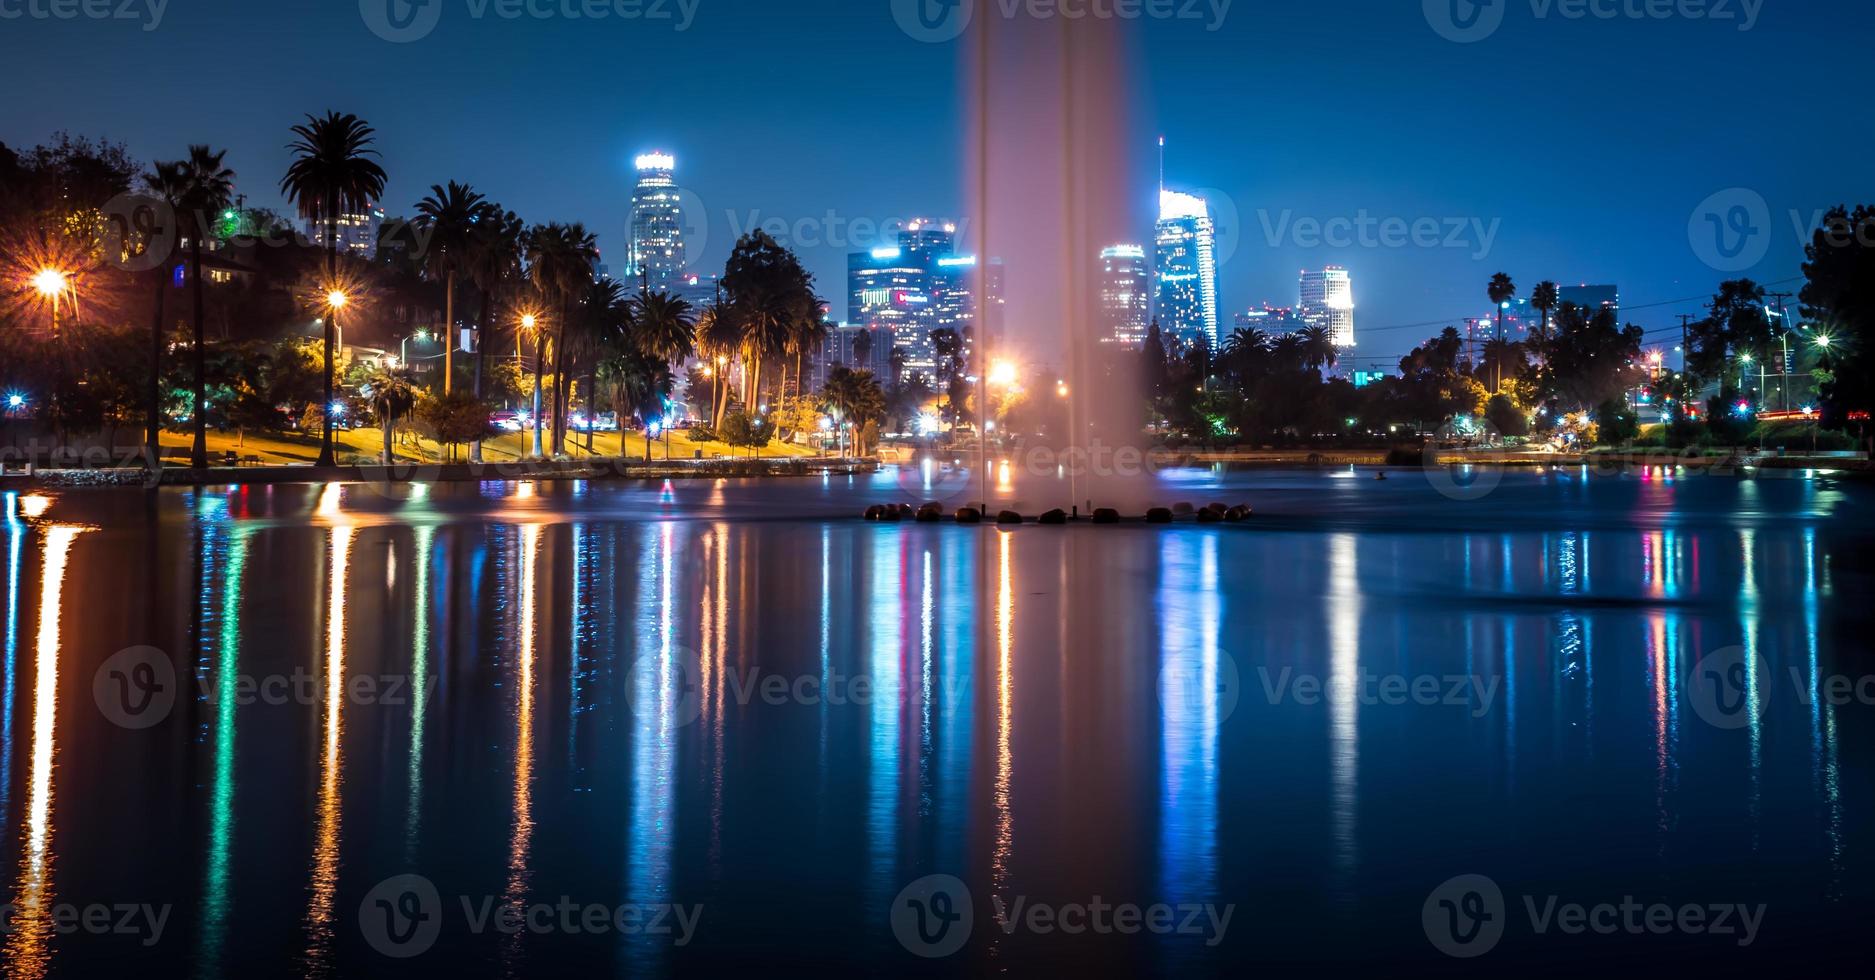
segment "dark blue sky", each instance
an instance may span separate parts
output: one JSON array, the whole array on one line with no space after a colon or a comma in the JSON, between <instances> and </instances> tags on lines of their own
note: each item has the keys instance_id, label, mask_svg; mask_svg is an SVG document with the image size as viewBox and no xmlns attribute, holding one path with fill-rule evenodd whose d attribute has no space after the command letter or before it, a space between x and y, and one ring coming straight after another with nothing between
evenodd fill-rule
<instances>
[{"instance_id":1,"label":"dark blue sky","mask_svg":"<svg viewBox=\"0 0 1875 980\"><path fill-rule=\"evenodd\" d=\"M1566 18L1566 0L1497 0L1503 23L1488 39L1463 45L1444 38L1418 0L1236 0L1215 32L1212 14L1142 24L1137 75L1140 172L1150 174L1154 137L1170 138L1169 184L1222 191L1237 213L1220 276L1224 310L1294 302L1297 269L1340 263L1354 272L1362 357L1394 358L1434 330L1419 324L1485 314L1484 281L1502 268L1527 289L1539 279L1620 283L1633 321L1662 329L1699 304L1666 302L1711 293L1740 240L1747 273L1767 282L1797 277L1801 251L1793 219L1836 203L1875 199L1867 166L1875 144L1858 58L1875 20L1867 4L1768 0L1747 32L1743 0L1726 0L1728 18ZM468 181L531 221L580 220L597 231L614 271L621 269L632 155L656 146L679 154L682 180L710 215L704 264L718 269L736 233L756 219L780 218L820 241L839 233L821 220L831 211L841 223L961 212L962 118L957 44L919 42L897 27L890 0L699 0L687 31L670 21L504 18L480 0L448 0L428 37L396 45L373 34L357 0L169 0L154 31L135 21L0 19L15 94L0 104L0 141L31 146L58 130L123 140L141 157L176 156L189 141L225 146L252 203L278 207L288 127L308 111L355 111L379 128L393 215L445 178ZM1362 215L1439 224L1436 247L1315 243L1307 224ZM799 248L842 313L846 242ZM1728 223L1737 205L1756 239L1703 231L1701 204ZM1595 0L1602 10L1647 9L1645 0ZM0 11L29 11L53 0L0 0ZM1451 221L1469 229L1455 248L1443 244ZM552 9L584 0L533 0Z\"/></svg>"}]
</instances>

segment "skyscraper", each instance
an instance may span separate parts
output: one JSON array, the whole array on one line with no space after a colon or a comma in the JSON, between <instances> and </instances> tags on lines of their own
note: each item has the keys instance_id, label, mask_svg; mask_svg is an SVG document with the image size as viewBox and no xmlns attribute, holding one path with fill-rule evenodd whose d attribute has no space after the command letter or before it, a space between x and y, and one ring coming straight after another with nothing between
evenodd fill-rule
<instances>
[{"instance_id":1,"label":"skyscraper","mask_svg":"<svg viewBox=\"0 0 1875 980\"><path fill-rule=\"evenodd\" d=\"M919 220L899 230L896 244L849 255L849 319L851 326L889 332L892 347L901 352L907 373L921 373L934 381L937 376L937 358L930 334L935 329L952 329L965 339L965 360L980 337L996 338L1001 332L1002 268L996 261L981 266L978 256L955 254L955 225ZM977 292L987 283L988 303L980 302Z\"/></svg>"},{"instance_id":2,"label":"skyscraper","mask_svg":"<svg viewBox=\"0 0 1875 980\"><path fill-rule=\"evenodd\" d=\"M644 287L653 292L669 291L676 286L687 261L683 232L683 215L679 191L674 175L675 158L669 154L654 152L637 157L635 163L639 181L633 191L630 221L630 252L626 278L632 288Z\"/></svg>"},{"instance_id":3,"label":"skyscraper","mask_svg":"<svg viewBox=\"0 0 1875 980\"><path fill-rule=\"evenodd\" d=\"M1322 326L1328 329L1337 347L1350 348L1355 347L1354 308L1351 278L1347 270L1337 266L1330 266L1320 271L1302 271L1299 285L1299 313L1304 322L1311 326Z\"/></svg>"},{"instance_id":4,"label":"skyscraper","mask_svg":"<svg viewBox=\"0 0 1875 980\"><path fill-rule=\"evenodd\" d=\"M1136 244L1119 244L1104 249L1100 254L1099 305L1101 342L1136 348L1145 343L1150 317L1150 272L1144 247Z\"/></svg>"},{"instance_id":5,"label":"skyscraper","mask_svg":"<svg viewBox=\"0 0 1875 980\"><path fill-rule=\"evenodd\" d=\"M1162 329L1188 341L1201 335L1212 349L1217 347L1219 326L1217 293L1216 232L1204 199L1175 191L1161 190L1161 212L1157 227L1158 316Z\"/></svg>"},{"instance_id":6,"label":"skyscraper","mask_svg":"<svg viewBox=\"0 0 1875 980\"><path fill-rule=\"evenodd\" d=\"M1619 288L1615 285L1583 285L1563 286L1558 289L1559 302L1572 304L1585 310L1591 316L1602 309L1610 309L1618 315L1620 308Z\"/></svg>"}]
</instances>

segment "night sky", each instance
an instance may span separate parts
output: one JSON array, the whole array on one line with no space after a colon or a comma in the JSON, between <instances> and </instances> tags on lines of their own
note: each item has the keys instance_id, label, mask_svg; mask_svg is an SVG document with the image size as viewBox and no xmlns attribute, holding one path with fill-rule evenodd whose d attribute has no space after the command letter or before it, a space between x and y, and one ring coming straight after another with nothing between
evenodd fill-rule
<instances>
[{"instance_id":1,"label":"night sky","mask_svg":"<svg viewBox=\"0 0 1875 980\"><path fill-rule=\"evenodd\" d=\"M1746 32L1744 0L1726 0L1722 18L1565 18L1561 1L1504 0L1502 27L1476 44L1442 38L1419 0L1236 0L1215 32L1209 2L1190 19L1150 22L1139 29L1138 172L1151 175L1156 136L1168 137L1170 186L1221 189L1237 212L1220 275L1224 315L1257 303L1293 304L1297 269L1340 263L1354 272L1362 358L1395 358L1443 323L1485 314L1484 281L1502 268L1527 292L1538 280L1619 283L1632 320L1660 333L1736 273L1773 283L1800 275L1799 221L1830 205L1874 198L1867 163L1875 151L1862 58L1875 18L1868 4L1767 0ZM479 0L449 0L432 34L393 45L371 32L358 0L168 0L155 31L140 0L137 21L14 17L53 0L0 0L11 96L0 103L0 141L30 147L59 130L124 141L142 159L179 156L190 141L224 146L250 204L278 208L290 124L326 108L358 113L379 129L391 215L407 212L433 182L465 180L531 221L582 221L596 231L613 272L622 272L632 155L656 147L678 154L681 180L710 214L703 266L719 270L737 231L762 218L818 222L830 210L844 221L961 214L964 122L957 43L922 43L898 28L889 0L695 0L694 23L678 32L678 0L668 0L671 20L503 19ZM1289 221L1371 216L1496 229L1487 255L1475 229L1456 247L1313 247L1294 233L1270 240ZM1769 223L1749 222L1769 250L1742 273L1712 268L1688 231L1704 201L1734 187L1762 196ZM799 249L840 317L844 315L845 242ZM1647 9L1646 0L1597 0L1604 10ZM1139 189L1142 214L1154 192L1150 175Z\"/></svg>"}]
</instances>

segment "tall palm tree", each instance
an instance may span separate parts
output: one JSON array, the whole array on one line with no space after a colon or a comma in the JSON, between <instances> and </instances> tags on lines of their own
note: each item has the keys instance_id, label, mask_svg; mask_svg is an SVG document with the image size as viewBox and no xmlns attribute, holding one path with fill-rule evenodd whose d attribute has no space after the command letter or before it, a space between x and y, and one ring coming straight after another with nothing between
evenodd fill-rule
<instances>
[{"instance_id":1,"label":"tall palm tree","mask_svg":"<svg viewBox=\"0 0 1875 980\"><path fill-rule=\"evenodd\" d=\"M1529 304L1540 311L1542 319L1538 337L1547 341L1550 319L1550 313L1560 305L1560 289L1557 283L1546 280L1541 282L1534 288Z\"/></svg>"},{"instance_id":2,"label":"tall palm tree","mask_svg":"<svg viewBox=\"0 0 1875 980\"><path fill-rule=\"evenodd\" d=\"M330 111L323 117L308 116L306 122L292 128L295 139L287 148L296 155L280 184L288 201L296 204L301 216L325 224L327 232L327 279L335 285L338 279L338 221L341 214L362 212L381 196L387 177L381 166L372 159L375 131L357 116ZM333 400L335 364L335 326L330 316L326 318L324 336L324 418L319 466L331 466L335 461L330 407Z\"/></svg>"},{"instance_id":3,"label":"tall palm tree","mask_svg":"<svg viewBox=\"0 0 1875 980\"><path fill-rule=\"evenodd\" d=\"M719 304L711 304L703 309L697 318L696 331L697 347L700 354L711 361L713 397L710 416L712 428L720 427L726 414L729 397L728 378L730 359L736 356L741 347L741 331L730 309Z\"/></svg>"},{"instance_id":4,"label":"tall palm tree","mask_svg":"<svg viewBox=\"0 0 1875 980\"><path fill-rule=\"evenodd\" d=\"M183 213L194 217L189 228L189 240L193 309L194 383L192 467L201 471L207 467L206 429L206 366L202 259L204 252L204 230L211 225L211 217L226 209L232 197L234 172L222 165L227 151L216 152L206 145L191 145L186 160L169 166L180 168L179 202Z\"/></svg>"},{"instance_id":5,"label":"tall palm tree","mask_svg":"<svg viewBox=\"0 0 1875 980\"><path fill-rule=\"evenodd\" d=\"M621 282L610 278L590 281L580 301L572 328L566 337L567 355L564 362L569 370L576 365L583 365L585 370L583 397L588 424L586 450L591 455L600 402L597 396L597 376L600 363L608 351L637 346L630 327L633 307Z\"/></svg>"},{"instance_id":6,"label":"tall palm tree","mask_svg":"<svg viewBox=\"0 0 1875 980\"><path fill-rule=\"evenodd\" d=\"M1487 288L1487 294L1496 308L1496 338L1505 340L1503 325L1505 304L1515 297L1517 289L1511 277L1507 273L1499 272L1493 276ZM1501 387L1501 370L1494 388Z\"/></svg>"},{"instance_id":7,"label":"tall palm tree","mask_svg":"<svg viewBox=\"0 0 1875 980\"><path fill-rule=\"evenodd\" d=\"M1291 371L1299 369L1307 364L1308 354L1307 341L1298 333L1287 333L1275 339L1270 348L1272 358L1283 371Z\"/></svg>"},{"instance_id":8,"label":"tall palm tree","mask_svg":"<svg viewBox=\"0 0 1875 980\"><path fill-rule=\"evenodd\" d=\"M151 271L154 287L154 301L150 343L150 372L147 389L146 450L152 469L161 460L161 380L164 339L165 300L170 284L170 263L167 256ZM179 162L157 162L143 178L146 188L167 208L166 220L172 223L171 228L181 228L186 165Z\"/></svg>"},{"instance_id":9,"label":"tall palm tree","mask_svg":"<svg viewBox=\"0 0 1875 980\"><path fill-rule=\"evenodd\" d=\"M667 293L642 293L634 300L630 316L637 342L646 353L663 359L667 364L675 365L692 357L697 351L697 320L688 302ZM671 427L667 421L663 428L668 453Z\"/></svg>"},{"instance_id":10,"label":"tall palm tree","mask_svg":"<svg viewBox=\"0 0 1875 980\"><path fill-rule=\"evenodd\" d=\"M879 383L870 371L855 370L842 366L835 366L830 370L821 394L822 405L841 422L840 437L844 443L846 429L850 424L857 439L867 422L881 421L886 412L886 397ZM863 452L864 447L855 445L855 453Z\"/></svg>"},{"instance_id":11,"label":"tall palm tree","mask_svg":"<svg viewBox=\"0 0 1875 980\"><path fill-rule=\"evenodd\" d=\"M1297 333L1303 341L1307 366L1314 370L1331 369L1338 363L1339 350L1335 344L1332 331L1326 326L1317 324L1305 327Z\"/></svg>"},{"instance_id":12,"label":"tall palm tree","mask_svg":"<svg viewBox=\"0 0 1875 980\"><path fill-rule=\"evenodd\" d=\"M428 234L428 248L424 261L431 276L441 279L445 285L444 395L453 391L453 354L458 338L454 306L457 278L466 271L478 224L491 217L489 201L469 186L451 180L446 186L432 185L431 194L417 203L415 224L420 231Z\"/></svg>"},{"instance_id":13,"label":"tall palm tree","mask_svg":"<svg viewBox=\"0 0 1875 980\"><path fill-rule=\"evenodd\" d=\"M487 354L494 338L489 335L491 327L499 321L502 300L518 286L522 271L524 225L516 214L491 204L488 216L478 223L467 250L467 272L481 295L481 312L477 326L473 393L478 399L482 397ZM471 443L470 460L475 463L482 462L482 440Z\"/></svg>"},{"instance_id":14,"label":"tall palm tree","mask_svg":"<svg viewBox=\"0 0 1875 980\"><path fill-rule=\"evenodd\" d=\"M415 403L416 389L406 368L391 369L380 365L367 380L365 385L374 413L380 421L383 436L382 463L388 467L394 460L394 428L397 417L409 411Z\"/></svg>"},{"instance_id":15,"label":"tall palm tree","mask_svg":"<svg viewBox=\"0 0 1875 980\"><path fill-rule=\"evenodd\" d=\"M529 273L537 289L554 300L559 315L553 347L555 363L553 448L556 455L564 452L567 376L563 362L565 333L574 298L581 295L593 280L593 269L598 257L596 238L581 225L553 223L531 229L526 250Z\"/></svg>"}]
</instances>

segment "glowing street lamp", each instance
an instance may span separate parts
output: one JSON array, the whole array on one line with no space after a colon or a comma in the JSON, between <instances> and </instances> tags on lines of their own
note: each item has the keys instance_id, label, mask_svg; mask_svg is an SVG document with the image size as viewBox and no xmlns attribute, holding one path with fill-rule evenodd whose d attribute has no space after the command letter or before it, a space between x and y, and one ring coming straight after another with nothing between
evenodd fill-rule
<instances>
[{"instance_id":1,"label":"glowing street lamp","mask_svg":"<svg viewBox=\"0 0 1875 980\"><path fill-rule=\"evenodd\" d=\"M58 330L58 306L61 298L73 290L70 278L66 273L55 268L47 267L34 274L30 281L32 288L50 304L50 320L52 332L56 334Z\"/></svg>"},{"instance_id":2,"label":"glowing street lamp","mask_svg":"<svg viewBox=\"0 0 1875 980\"><path fill-rule=\"evenodd\" d=\"M1013 385L1017 379L1017 369L1014 363L1004 360L999 360L993 363L988 378L989 384L1006 387Z\"/></svg>"}]
</instances>

